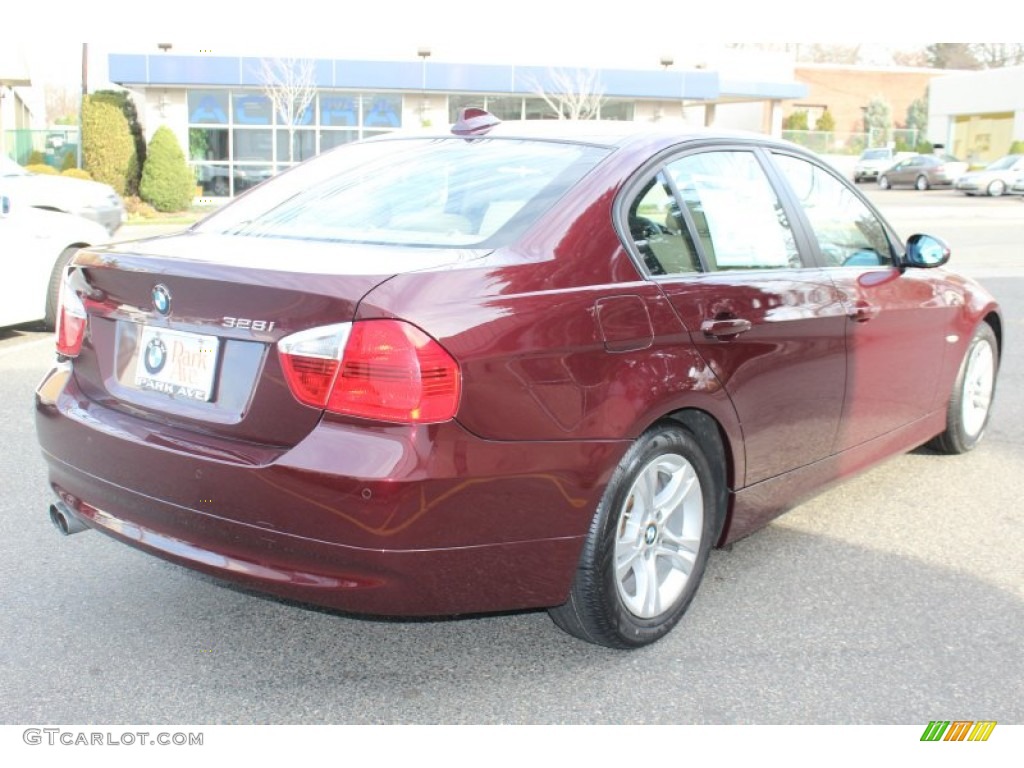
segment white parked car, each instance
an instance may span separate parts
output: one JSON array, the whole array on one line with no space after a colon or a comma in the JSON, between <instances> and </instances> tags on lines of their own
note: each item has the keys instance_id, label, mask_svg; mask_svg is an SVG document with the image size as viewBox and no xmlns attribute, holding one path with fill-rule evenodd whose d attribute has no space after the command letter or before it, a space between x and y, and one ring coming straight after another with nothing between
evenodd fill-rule
<instances>
[{"instance_id":1,"label":"white parked car","mask_svg":"<svg viewBox=\"0 0 1024 768\"><path fill-rule=\"evenodd\" d=\"M92 220L103 226L108 235L113 235L126 219L126 214L123 201L111 186L102 183L56 175L33 174L7 157L0 155L0 184L7 193L26 205L74 214Z\"/></svg>"},{"instance_id":2,"label":"white parked car","mask_svg":"<svg viewBox=\"0 0 1024 768\"><path fill-rule=\"evenodd\" d=\"M7 191L5 181L0 178L0 256L3 260L4 299L0 304L0 328L40 320L52 327L55 316L61 277L68 261L80 247L102 244L110 240L107 230L95 222L73 215L33 207Z\"/></svg>"},{"instance_id":3,"label":"white parked car","mask_svg":"<svg viewBox=\"0 0 1024 768\"><path fill-rule=\"evenodd\" d=\"M853 179L856 184L865 181L876 181L882 173L895 164L913 154L908 152L897 152L892 148L884 147L868 148L862 153L854 167Z\"/></svg>"},{"instance_id":4,"label":"white parked car","mask_svg":"<svg viewBox=\"0 0 1024 768\"><path fill-rule=\"evenodd\" d=\"M982 170L966 173L958 178L955 184L955 189L967 195L986 195L996 197L1003 195L1011 188L1024 173L1024 155L1018 154L1012 154L1003 157L992 163Z\"/></svg>"}]
</instances>

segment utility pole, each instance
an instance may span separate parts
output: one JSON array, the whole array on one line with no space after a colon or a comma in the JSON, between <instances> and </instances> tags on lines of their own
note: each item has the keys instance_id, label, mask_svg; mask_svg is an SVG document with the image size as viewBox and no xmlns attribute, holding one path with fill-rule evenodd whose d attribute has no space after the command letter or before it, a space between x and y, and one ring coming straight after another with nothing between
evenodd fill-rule
<instances>
[{"instance_id":1,"label":"utility pole","mask_svg":"<svg viewBox=\"0 0 1024 768\"><path fill-rule=\"evenodd\" d=\"M83 42L82 47L81 93L78 124L79 130L77 145L77 167L82 170L83 164L83 152L82 148L83 142L84 126L83 122L84 112L84 106L88 92L88 44Z\"/></svg>"}]
</instances>

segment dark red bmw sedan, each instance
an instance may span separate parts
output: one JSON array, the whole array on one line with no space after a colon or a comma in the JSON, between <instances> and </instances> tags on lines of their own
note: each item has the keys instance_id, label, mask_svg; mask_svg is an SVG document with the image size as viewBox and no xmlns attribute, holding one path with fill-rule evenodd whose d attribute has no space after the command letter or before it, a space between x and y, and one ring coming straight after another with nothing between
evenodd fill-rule
<instances>
[{"instance_id":1,"label":"dark red bmw sedan","mask_svg":"<svg viewBox=\"0 0 1024 768\"><path fill-rule=\"evenodd\" d=\"M545 607L559 626L584 640L615 647L644 646L669 632L694 597L712 547L743 537L828 484L923 443L953 454L971 449L985 434L1003 338L998 306L983 288L943 267L950 251L937 239L917 234L905 242L839 173L801 148L760 136L670 132L572 122L504 125L477 111L443 134L389 136L341 147L263 184L183 234L82 251L68 268L60 306L56 363L37 389L37 428L55 497L50 516L65 533L93 528L160 557L280 596L365 614L438 615Z\"/></svg>"}]
</instances>

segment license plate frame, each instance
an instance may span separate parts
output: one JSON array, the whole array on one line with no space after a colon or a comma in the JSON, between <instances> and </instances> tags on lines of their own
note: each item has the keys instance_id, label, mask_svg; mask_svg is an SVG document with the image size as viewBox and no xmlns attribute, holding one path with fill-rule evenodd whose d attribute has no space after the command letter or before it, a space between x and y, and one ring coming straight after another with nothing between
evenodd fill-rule
<instances>
[{"instance_id":1,"label":"license plate frame","mask_svg":"<svg viewBox=\"0 0 1024 768\"><path fill-rule=\"evenodd\" d=\"M138 355L133 382L135 389L163 394L172 398L195 402L208 402L213 399L220 339L216 336L144 325L139 334Z\"/></svg>"}]
</instances>

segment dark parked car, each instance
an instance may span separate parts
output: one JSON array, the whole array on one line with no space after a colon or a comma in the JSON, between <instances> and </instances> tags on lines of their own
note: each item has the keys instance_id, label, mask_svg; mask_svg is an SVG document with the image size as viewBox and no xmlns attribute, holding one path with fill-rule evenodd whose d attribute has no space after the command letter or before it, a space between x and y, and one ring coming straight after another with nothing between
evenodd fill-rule
<instances>
[{"instance_id":1,"label":"dark parked car","mask_svg":"<svg viewBox=\"0 0 1024 768\"><path fill-rule=\"evenodd\" d=\"M882 189L888 189L894 186L912 186L919 190L924 191L937 186L950 186L969 169L968 163L951 156L921 155L914 155L898 162L886 170L879 176L878 183Z\"/></svg>"},{"instance_id":2,"label":"dark parked car","mask_svg":"<svg viewBox=\"0 0 1024 768\"><path fill-rule=\"evenodd\" d=\"M383 137L335 149L269 181L178 236L84 250L69 267L57 338L57 361L37 390L36 424L56 498L50 516L65 533L90 527L169 560L278 595L358 613L426 616L545 607L559 626L586 641L631 648L655 641L675 626L695 594L713 546L742 538L825 486L924 442L950 454L969 450L984 436L996 379L1003 327L996 302L980 286L943 268L950 251L926 234L902 241L851 184L797 146L753 135L652 132L621 123L500 124L485 112L470 112L446 134Z\"/></svg>"}]
</instances>

